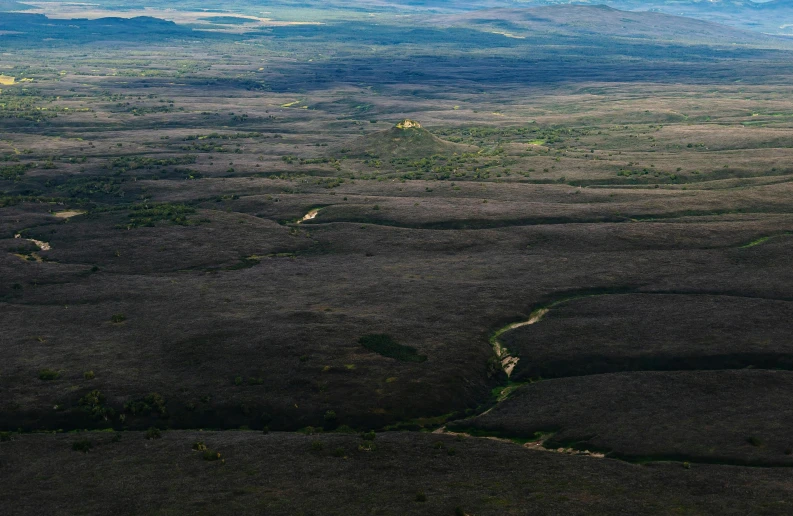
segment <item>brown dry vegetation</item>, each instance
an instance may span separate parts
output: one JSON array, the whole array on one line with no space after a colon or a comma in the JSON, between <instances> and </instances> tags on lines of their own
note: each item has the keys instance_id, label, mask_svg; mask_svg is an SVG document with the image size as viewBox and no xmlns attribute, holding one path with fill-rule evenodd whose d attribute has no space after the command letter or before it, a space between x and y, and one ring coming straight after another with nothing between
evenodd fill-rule
<instances>
[{"instance_id":1,"label":"brown dry vegetation","mask_svg":"<svg viewBox=\"0 0 793 516\"><path fill-rule=\"evenodd\" d=\"M453 513L456 504L476 514L551 512L635 512L655 498L654 512L786 512L787 490L776 471L677 464L632 465L589 457L545 455L497 441L465 440L462 465L425 459L429 436L388 434L377 454L360 453L366 464L307 454L312 440L283 432L260 438L231 429L428 429L465 418L466 429L526 439L539 429L561 432L548 445L581 441L619 457L787 465L784 414L773 411L789 391L793 224L791 61L786 44L768 38L720 49L679 41L662 46L600 34L559 40L545 34L518 40L475 30L413 28L407 41L402 27L340 24L324 28L290 27L249 35L197 35L171 27L139 49L121 32L114 46L54 39L47 50L29 44L36 30L8 40L15 50L4 58L4 73L34 80L4 87L0 101L0 350L0 430L15 432L0 444L0 465L21 489L0 493L21 514L41 487L40 464L54 464L52 499L74 508L89 469L141 476L196 457L181 448L199 428L227 430L211 434L212 448L235 456L212 485L229 496L195 510L312 512L346 484L377 478L373 495L356 491L338 505L341 514L382 506L382 513ZM519 363L508 381L488 340L497 330L550 306L546 318L498 337ZM104 442L111 434L79 434L102 445L84 455L70 449L73 435L21 435L16 432L112 429L123 434L122 444ZM406 118L421 120L426 150L382 141L394 123ZM165 475L170 492L144 491L163 513L183 502L180 480ZM251 492L227 494L250 465L266 457L274 469L253 471ZM128 500L131 495L112 480L90 491L90 500ZM316 448L357 447L358 437L325 435ZM523 387L486 416L505 386L551 378ZM640 432L677 416L681 424L644 440ZM273 478L280 482L259 506L248 497ZM309 496L293 491L302 476L321 479ZM412 485L410 463L427 470L426 485ZM145 443L138 430L181 429ZM185 464L200 485L210 463ZM387 488L383 468L394 468L399 488ZM427 494L427 506L414 507L418 490ZM114 444L132 464L117 465ZM391 346L363 346L367 335ZM623 407L610 404L625 392Z\"/></svg>"}]
</instances>

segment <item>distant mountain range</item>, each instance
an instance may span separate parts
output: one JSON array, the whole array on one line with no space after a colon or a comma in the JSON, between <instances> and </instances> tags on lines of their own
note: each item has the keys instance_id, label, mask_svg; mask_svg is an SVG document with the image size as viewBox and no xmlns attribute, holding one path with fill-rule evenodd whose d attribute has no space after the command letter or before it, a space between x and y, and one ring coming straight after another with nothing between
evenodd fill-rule
<instances>
[{"instance_id":1,"label":"distant mountain range","mask_svg":"<svg viewBox=\"0 0 793 516\"><path fill-rule=\"evenodd\" d=\"M594 1L580 0L575 2L551 0L539 0L531 3L554 4L564 3L587 4L605 4L622 10L645 11L653 11L690 17L773 34L793 35L793 0L773 0L762 2L747 0L602 0Z\"/></svg>"},{"instance_id":2,"label":"distant mountain range","mask_svg":"<svg viewBox=\"0 0 793 516\"><path fill-rule=\"evenodd\" d=\"M772 34L793 35L793 0L754 1L750 0L361 0L355 1L336 2L338 6L375 9L429 10L448 13L497 8L520 8L566 4L575 5L606 5L620 10L637 11L652 11L694 18Z\"/></svg>"},{"instance_id":3,"label":"distant mountain range","mask_svg":"<svg viewBox=\"0 0 793 516\"><path fill-rule=\"evenodd\" d=\"M438 16L431 22L457 26L467 26L502 34L508 37L521 38L539 34L554 34L566 36L589 36L596 35L658 41L670 41L726 45L737 44L757 44L781 39L776 37L738 28L733 28L707 21L657 12L642 12L624 11L602 5L583 6L579 5L556 5L528 8L508 8L481 10L445 16Z\"/></svg>"},{"instance_id":4,"label":"distant mountain range","mask_svg":"<svg viewBox=\"0 0 793 516\"><path fill-rule=\"evenodd\" d=\"M773 34L793 35L793 0L771 0L767 1L737 0L462 0L429 0L425 1L397 0L371 0L357 3L375 6L387 6L411 9L419 8L452 11L468 11L481 9L531 7L569 4L574 5L606 5L620 10L639 11L654 11L700 19ZM347 2L347 4L356 4L356 2Z\"/></svg>"},{"instance_id":5,"label":"distant mountain range","mask_svg":"<svg viewBox=\"0 0 793 516\"><path fill-rule=\"evenodd\" d=\"M339 11L363 13L373 12L386 13L390 12L451 14L502 8L522 8L569 4L590 6L603 5L626 11L649 11L688 17L771 34L793 36L793 0L561 0L236 0L232 2L185 0L170 3L163 0L130 1L108 0L98 0L90 5L120 12L145 7L165 9L206 10L216 13L232 13L260 15L267 9L279 9L281 15L296 10L311 11L312 15L321 19L323 11L338 17ZM19 11L32 7L14 0L0 0L0 11ZM46 9L50 13L57 6Z\"/></svg>"}]
</instances>

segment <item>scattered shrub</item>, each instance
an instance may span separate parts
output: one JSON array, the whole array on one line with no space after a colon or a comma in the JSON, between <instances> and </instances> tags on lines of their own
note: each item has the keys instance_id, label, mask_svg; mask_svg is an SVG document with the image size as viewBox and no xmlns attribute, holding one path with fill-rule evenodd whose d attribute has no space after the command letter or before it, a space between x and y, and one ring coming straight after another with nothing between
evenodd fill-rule
<instances>
[{"instance_id":1,"label":"scattered shrub","mask_svg":"<svg viewBox=\"0 0 793 516\"><path fill-rule=\"evenodd\" d=\"M150 427L146 432L145 437L148 440L159 439L162 437L161 432L158 428L154 427Z\"/></svg>"},{"instance_id":2,"label":"scattered shrub","mask_svg":"<svg viewBox=\"0 0 793 516\"><path fill-rule=\"evenodd\" d=\"M311 450L314 452L318 452L322 451L324 446L322 442L320 441L313 441L311 444Z\"/></svg>"},{"instance_id":3,"label":"scattered shrub","mask_svg":"<svg viewBox=\"0 0 793 516\"><path fill-rule=\"evenodd\" d=\"M339 458L344 457L346 454L344 448L340 447L338 447L333 450L332 455Z\"/></svg>"},{"instance_id":4,"label":"scattered shrub","mask_svg":"<svg viewBox=\"0 0 793 516\"><path fill-rule=\"evenodd\" d=\"M358 449L360 451L370 452L375 450L376 448L375 444L371 441L364 441L363 443L359 444Z\"/></svg>"},{"instance_id":5,"label":"scattered shrub","mask_svg":"<svg viewBox=\"0 0 793 516\"><path fill-rule=\"evenodd\" d=\"M39 372L39 379L43 381L51 381L56 379L60 376L60 372L50 369L44 369Z\"/></svg>"},{"instance_id":6,"label":"scattered shrub","mask_svg":"<svg viewBox=\"0 0 793 516\"><path fill-rule=\"evenodd\" d=\"M110 321L113 323L119 323L123 322L127 319L126 315L122 314L118 313L120 314L115 314L111 316Z\"/></svg>"},{"instance_id":7,"label":"scattered shrub","mask_svg":"<svg viewBox=\"0 0 793 516\"><path fill-rule=\"evenodd\" d=\"M427 501L427 497L425 493L422 491L418 491L420 492L417 492L415 500L418 502L425 502Z\"/></svg>"},{"instance_id":8,"label":"scattered shrub","mask_svg":"<svg viewBox=\"0 0 793 516\"><path fill-rule=\"evenodd\" d=\"M151 393L144 398L125 403L124 408L125 410L133 415L140 415L154 413L164 416L167 415L166 402L164 398L157 393Z\"/></svg>"},{"instance_id":9,"label":"scattered shrub","mask_svg":"<svg viewBox=\"0 0 793 516\"><path fill-rule=\"evenodd\" d=\"M361 438L366 441L374 441L377 434L373 431L369 431L361 434Z\"/></svg>"},{"instance_id":10,"label":"scattered shrub","mask_svg":"<svg viewBox=\"0 0 793 516\"><path fill-rule=\"evenodd\" d=\"M165 204L151 205L147 204L141 205L134 205L130 208L129 215L129 223L118 227L125 229L129 229L143 227L152 227L158 222L162 221L169 224L186 226L199 224L202 221L195 221L188 217L196 213L196 209L181 204L171 203L163 203Z\"/></svg>"},{"instance_id":11,"label":"scattered shrub","mask_svg":"<svg viewBox=\"0 0 793 516\"><path fill-rule=\"evenodd\" d=\"M111 418L115 415L115 411L111 408L105 405L105 396L98 390L93 390L82 397L79 401L80 407L97 419L103 419L107 420Z\"/></svg>"},{"instance_id":12,"label":"scattered shrub","mask_svg":"<svg viewBox=\"0 0 793 516\"><path fill-rule=\"evenodd\" d=\"M0 432L0 442L9 442L12 440L12 436L11 432Z\"/></svg>"},{"instance_id":13,"label":"scattered shrub","mask_svg":"<svg viewBox=\"0 0 793 516\"><path fill-rule=\"evenodd\" d=\"M757 447L761 446L763 444L761 440L758 438L754 436L750 436L745 440L751 445Z\"/></svg>"},{"instance_id":14,"label":"scattered shrub","mask_svg":"<svg viewBox=\"0 0 793 516\"><path fill-rule=\"evenodd\" d=\"M200 441L197 441L199 442L195 442L192 446L192 449L196 451L200 451L202 452L207 450L208 449L204 442Z\"/></svg>"},{"instance_id":15,"label":"scattered shrub","mask_svg":"<svg viewBox=\"0 0 793 516\"><path fill-rule=\"evenodd\" d=\"M93 443L89 440L81 440L73 443L72 448L75 451L79 451L84 453L88 453L93 447Z\"/></svg>"},{"instance_id":16,"label":"scattered shrub","mask_svg":"<svg viewBox=\"0 0 793 516\"><path fill-rule=\"evenodd\" d=\"M327 410L323 416L324 422L324 427L327 429L332 429L336 427L338 418L336 412L332 410Z\"/></svg>"},{"instance_id":17,"label":"scattered shrub","mask_svg":"<svg viewBox=\"0 0 793 516\"><path fill-rule=\"evenodd\" d=\"M216 461L221 459L221 454L218 452L211 450L206 450L204 451L202 456L204 461Z\"/></svg>"},{"instance_id":18,"label":"scattered shrub","mask_svg":"<svg viewBox=\"0 0 793 516\"><path fill-rule=\"evenodd\" d=\"M87 371L83 373L83 375L84 379L89 380L91 380L95 378L95 373L92 371Z\"/></svg>"}]
</instances>

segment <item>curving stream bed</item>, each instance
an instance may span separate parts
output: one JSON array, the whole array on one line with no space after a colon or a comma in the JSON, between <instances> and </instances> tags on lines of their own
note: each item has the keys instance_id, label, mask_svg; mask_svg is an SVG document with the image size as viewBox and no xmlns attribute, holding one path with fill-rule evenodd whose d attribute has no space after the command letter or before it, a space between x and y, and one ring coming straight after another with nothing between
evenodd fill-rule
<instances>
[{"instance_id":1,"label":"curving stream bed","mask_svg":"<svg viewBox=\"0 0 793 516\"><path fill-rule=\"evenodd\" d=\"M511 356L509 350L497 339L503 334L514 329L525 326L534 324L538 322L549 312L550 308L539 308L533 312L528 320L509 324L496 331L490 339L490 342L497 356L501 362L503 370L509 378L520 358Z\"/></svg>"},{"instance_id":2,"label":"curving stream bed","mask_svg":"<svg viewBox=\"0 0 793 516\"><path fill-rule=\"evenodd\" d=\"M615 288L604 291L593 292L589 291L567 292L565 297L552 296L557 300L550 300L532 311L528 318L507 324L494 331L488 340L499 363L506 376L506 382L493 392L495 399L470 416L457 420L451 420L433 431L438 434L463 435L472 438L494 440L518 445L524 448L546 452L570 455L581 455L599 458L611 457L620 460L619 454L603 453L605 449L597 448L593 451L585 448L592 446L587 443L569 443L563 439L554 439L562 430L522 436L518 433L511 437L508 432L494 427L492 431L476 425L473 419L486 415L508 399L512 393L531 381L512 380L513 374L520 360L518 354L510 350L505 343L504 335L513 330L542 322L551 310L563 304L579 299L606 296L632 294L656 295L719 296L737 297L723 292L700 293L682 292L639 292L627 287ZM316 218L322 208L314 208L304 215L297 224ZM781 234L758 239L739 248L755 247ZM678 459L658 457L657 461L675 461ZM683 363L682 370L699 370L687 367ZM626 371L634 371L627 365ZM700 462L694 458L690 462ZM756 363L747 367L755 367ZM639 366L638 371L644 370ZM522 373L516 377L523 377ZM673 367L671 371L678 370Z\"/></svg>"}]
</instances>

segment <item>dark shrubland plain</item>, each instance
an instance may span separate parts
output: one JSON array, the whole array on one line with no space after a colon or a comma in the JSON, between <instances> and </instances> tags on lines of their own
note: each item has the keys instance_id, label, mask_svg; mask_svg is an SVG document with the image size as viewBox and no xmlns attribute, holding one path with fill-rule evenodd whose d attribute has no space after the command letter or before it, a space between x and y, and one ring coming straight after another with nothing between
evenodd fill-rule
<instances>
[{"instance_id":1,"label":"dark shrubland plain","mask_svg":"<svg viewBox=\"0 0 793 516\"><path fill-rule=\"evenodd\" d=\"M766 20L788 12L780 2L676 3L687 18L669 15L666 3L647 13L628 0L604 6L516 4L512 2L322 3L255 5L244 1L217 9L185 3L177 10L156 1L147 9L100 4L30 4L0 0L0 462L3 513L392 514L789 514L793 444L788 400L793 392L793 95L793 42Z\"/></svg>"}]
</instances>

